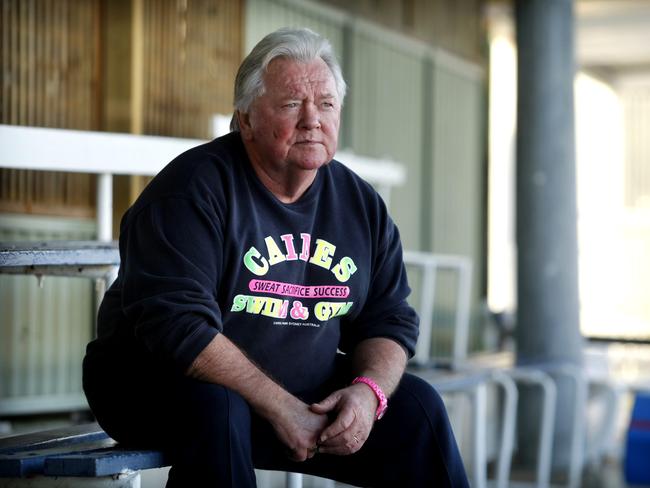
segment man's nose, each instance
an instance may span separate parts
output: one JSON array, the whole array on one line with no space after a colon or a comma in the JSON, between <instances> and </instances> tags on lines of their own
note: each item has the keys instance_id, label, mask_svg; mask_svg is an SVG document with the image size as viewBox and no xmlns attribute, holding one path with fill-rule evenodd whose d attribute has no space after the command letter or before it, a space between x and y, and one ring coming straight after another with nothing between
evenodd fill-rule
<instances>
[{"instance_id":1,"label":"man's nose","mask_svg":"<svg viewBox=\"0 0 650 488\"><path fill-rule=\"evenodd\" d=\"M315 104L308 103L303 106L302 116L300 122L300 127L306 129L310 130L312 129L316 129L320 127L320 114Z\"/></svg>"}]
</instances>

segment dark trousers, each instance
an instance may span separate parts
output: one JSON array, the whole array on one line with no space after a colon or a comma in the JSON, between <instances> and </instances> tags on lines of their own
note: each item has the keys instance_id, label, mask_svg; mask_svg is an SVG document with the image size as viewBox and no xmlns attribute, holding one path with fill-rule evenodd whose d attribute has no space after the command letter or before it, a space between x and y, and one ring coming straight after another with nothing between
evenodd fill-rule
<instances>
[{"instance_id":1,"label":"dark trousers","mask_svg":"<svg viewBox=\"0 0 650 488\"><path fill-rule=\"evenodd\" d=\"M165 450L172 461L167 487L207 486L243 488L256 486L254 468L298 472L320 476L359 486L382 487L449 487L460 488L469 486L442 399L430 385L416 376L405 374L397 390L389 400L389 407L384 417L376 422L368 439L360 451L347 457L319 454L304 462L293 462L288 457L287 449L276 437L269 423L252 412L246 401L237 393L224 387L199 381L172 373L164 375L152 370L144 377L133 371L121 371L119 367L106 368L87 358L84 363L84 389L97 420L110 436L122 443ZM301 395L306 402L318 401L334 388L347 383L347 374L338 375L327 388Z\"/></svg>"}]
</instances>

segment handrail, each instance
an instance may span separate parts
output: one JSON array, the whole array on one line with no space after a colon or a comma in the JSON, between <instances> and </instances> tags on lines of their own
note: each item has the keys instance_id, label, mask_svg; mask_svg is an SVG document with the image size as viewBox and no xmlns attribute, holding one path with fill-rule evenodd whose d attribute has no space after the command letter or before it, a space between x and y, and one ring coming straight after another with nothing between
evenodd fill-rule
<instances>
[{"instance_id":1,"label":"handrail","mask_svg":"<svg viewBox=\"0 0 650 488\"><path fill-rule=\"evenodd\" d=\"M441 269L452 270L458 272L457 298L452 359L453 365L458 365L467 358L470 315L472 263L470 258L463 256L438 254L416 251L404 251L403 256L406 265L416 266L422 269L423 277L420 293L420 334L414 358L415 362L422 365L431 362L431 341L433 326L433 314L435 299L435 283L437 271Z\"/></svg>"}]
</instances>

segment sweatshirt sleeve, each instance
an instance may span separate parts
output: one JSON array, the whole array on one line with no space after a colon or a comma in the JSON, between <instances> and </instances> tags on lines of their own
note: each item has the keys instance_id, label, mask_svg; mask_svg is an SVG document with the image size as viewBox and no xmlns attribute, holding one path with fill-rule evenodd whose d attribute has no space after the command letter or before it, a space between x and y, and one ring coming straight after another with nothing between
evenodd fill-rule
<instances>
[{"instance_id":1,"label":"sweatshirt sleeve","mask_svg":"<svg viewBox=\"0 0 650 488\"><path fill-rule=\"evenodd\" d=\"M222 234L217 216L188 198L180 197L168 197L148 204L132 217L120 244L123 266L122 273L122 309L129 320L134 324L135 334L154 355L164 361L170 361L184 371L188 368L196 357L222 329L221 313L216 298L219 277L221 273Z\"/></svg>"},{"instance_id":2,"label":"sweatshirt sleeve","mask_svg":"<svg viewBox=\"0 0 650 488\"><path fill-rule=\"evenodd\" d=\"M419 320L415 311L406 301L410 291L402 254L402 248L398 229L386 213L381 231L381 241L373 261L367 299L361 312L349 322L342 325L341 351L351 352L356 344L365 339L377 337L384 337L392 339L404 347L409 358L413 356L418 335Z\"/></svg>"}]
</instances>

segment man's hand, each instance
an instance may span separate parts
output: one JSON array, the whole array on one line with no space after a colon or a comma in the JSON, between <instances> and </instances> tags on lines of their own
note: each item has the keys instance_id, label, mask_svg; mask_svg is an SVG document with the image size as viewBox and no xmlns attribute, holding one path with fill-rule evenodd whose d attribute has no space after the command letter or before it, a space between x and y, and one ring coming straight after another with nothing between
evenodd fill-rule
<instances>
[{"instance_id":1,"label":"man's hand","mask_svg":"<svg viewBox=\"0 0 650 488\"><path fill-rule=\"evenodd\" d=\"M318 438L329 422L327 416L323 413L312 412L309 406L288 392L259 369L229 340L222 334L218 334L197 357L186 373L192 377L224 386L233 390L240 394L258 414L270 422L279 438L291 451L291 458L297 461L303 461L315 455Z\"/></svg>"},{"instance_id":2,"label":"man's hand","mask_svg":"<svg viewBox=\"0 0 650 488\"><path fill-rule=\"evenodd\" d=\"M336 413L336 418L322 433L318 439L319 453L342 455L347 455L358 451L363 446L369 435L373 425L378 402L374 393L368 386L361 384L355 384L343 389L335 391L319 403L312 404L310 408L312 412L319 414Z\"/></svg>"},{"instance_id":3,"label":"man's hand","mask_svg":"<svg viewBox=\"0 0 650 488\"><path fill-rule=\"evenodd\" d=\"M290 450L290 458L295 461L301 462L312 457L316 454L316 448L319 437L327 425L328 419L324 412L320 413L312 411L308 405L294 397L290 397L289 401L281 408L276 416L268 417L278 437Z\"/></svg>"}]
</instances>

